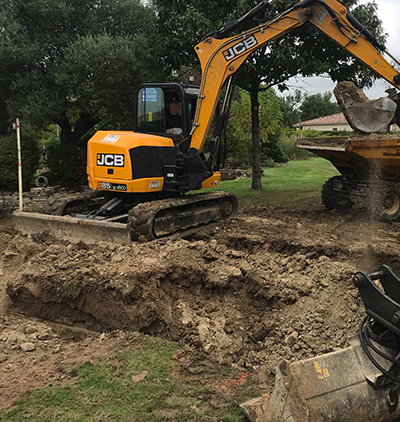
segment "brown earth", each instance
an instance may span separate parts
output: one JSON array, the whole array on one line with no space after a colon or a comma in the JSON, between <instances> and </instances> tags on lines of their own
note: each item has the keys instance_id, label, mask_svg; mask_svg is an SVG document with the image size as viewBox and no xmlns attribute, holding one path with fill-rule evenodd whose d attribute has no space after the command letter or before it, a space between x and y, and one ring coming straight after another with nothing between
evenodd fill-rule
<instances>
[{"instance_id":1,"label":"brown earth","mask_svg":"<svg viewBox=\"0 0 400 422\"><path fill-rule=\"evenodd\" d=\"M347 345L347 337L357 331L364 309L351 277L358 270L372 272L385 263L400 273L399 245L400 239L400 224L376 222L358 209L346 215L329 212L318 205L310 212L299 212L246 204L237 220L200 231L186 239L165 240L114 247L103 244L92 245L84 243L70 244L43 236L32 240L15 233L10 219L0 219L0 411L9 408L29 390L51 384L63 384L69 380L71 368L81 362L90 361L129 345L136 337L128 332L138 332L160 336L188 345L216 364L228 364L253 373L266 373L260 389L266 392L271 391L275 368L282 359L294 361L336 350Z\"/></svg>"}]
</instances>

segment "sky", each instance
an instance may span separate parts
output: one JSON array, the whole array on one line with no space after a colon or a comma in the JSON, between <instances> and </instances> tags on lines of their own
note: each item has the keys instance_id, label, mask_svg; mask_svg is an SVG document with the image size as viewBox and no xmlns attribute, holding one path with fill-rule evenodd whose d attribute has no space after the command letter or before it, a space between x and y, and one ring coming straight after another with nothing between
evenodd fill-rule
<instances>
[{"instance_id":1,"label":"sky","mask_svg":"<svg viewBox=\"0 0 400 422\"><path fill-rule=\"evenodd\" d=\"M387 49L396 59L400 60L400 24L399 20L400 14L400 0L376 0L378 7L377 14L383 24L384 31L388 34L386 45ZM293 93L296 88L300 88L302 92L310 95L332 91L336 84L331 81L329 77L325 76L320 77L306 78L293 78L288 82L291 88L289 93ZM392 85L383 80L378 80L372 88L364 90L367 96L371 99L382 97L387 95L384 91ZM365 4L369 0L360 0L359 4ZM332 101L334 101L333 93L332 95ZM386 57L390 63L390 58ZM287 91L282 95L286 95Z\"/></svg>"}]
</instances>

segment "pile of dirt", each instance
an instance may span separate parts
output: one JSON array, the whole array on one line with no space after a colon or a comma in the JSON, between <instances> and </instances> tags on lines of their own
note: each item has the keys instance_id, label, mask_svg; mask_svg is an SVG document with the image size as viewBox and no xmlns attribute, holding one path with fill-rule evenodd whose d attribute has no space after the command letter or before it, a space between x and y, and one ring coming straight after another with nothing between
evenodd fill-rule
<instances>
[{"instance_id":1,"label":"pile of dirt","mask_svg":"<svg viewBox=\"0 0 400 422\"><path fill-rule=\"evenodd\" d=\"M201 230L187 239L169 240L164 239L146 243L134 243L130 246L111 247L106 244L67 243L44 237L34 240L18 235L9 226L0 228L0 304L3 312L26 314L28 318L4 316L0 323L0 385L5 385L11 376L19 386L19 391L65 378L67 372L56 368L60 362L76 363L81 353L75 353L82 346L88 354L80 357L83 362L92 353L107 353L113 342L99 344L101 333L117 333L122 342L134 331L158 336L181 342L202 353L212 362L231 365L266 374L268 382L266 389L271 389L276 366L283 359L295 361L346 347L348 336L356 332L365 310L351 279L357 270L373 272L382 264L390 265L395 271L400 270L400 260L397 252L400 236L399 225L373 221L354 212L344 215L328 212L322 207L311 213L297 213L259 206L246 206L236 221L228 221L217 227ZM54 321L58 327L74 326L73 336L54 331L54 327L31 317ZM33 371L44 366L54 373L39 378ZM20 395L11 392L6 399L9 406ZM30 369L23 375L14 372L18 365ZM53 357L63 352L67 354L61 359ZM32 377L38 377L35 385L30 382Z\"/></svg>"}]
</instances>

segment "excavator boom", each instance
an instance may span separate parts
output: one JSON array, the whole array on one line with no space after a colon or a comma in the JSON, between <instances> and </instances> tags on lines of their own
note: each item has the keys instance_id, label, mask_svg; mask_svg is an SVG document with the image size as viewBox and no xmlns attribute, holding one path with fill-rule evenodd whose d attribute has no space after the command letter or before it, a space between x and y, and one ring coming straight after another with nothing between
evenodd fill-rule
<instances>
[{"instance_id":1,"label":"excavator boom","mask_svg":"<svg viewBox=\"0 0 400 422\"><path fill-rule=\"evenodd\" d=\"M335 0L303 0L268 22L232 37L220 39L221 32L224 36L228 32L227 28L205 39L195 47L202 69L202 79L194 123L193 123L190 153L203 150L204 144L211 122L210 117L215 109L225 81L234 74L253 52L292 31L308 22L315 26L333 40L351 55L357 58L395 87L400 88L400 76L398 72L379 51L386 52L386 48L365 28L354 18L342 4ZM256 9L253 15L261 12L272 3L262 2ZM368 123L363 119L354 118L354 127L362 120L363 130ZM225 27L237 28L237 24L227 25Z\"/></svg>"}]
</instances>

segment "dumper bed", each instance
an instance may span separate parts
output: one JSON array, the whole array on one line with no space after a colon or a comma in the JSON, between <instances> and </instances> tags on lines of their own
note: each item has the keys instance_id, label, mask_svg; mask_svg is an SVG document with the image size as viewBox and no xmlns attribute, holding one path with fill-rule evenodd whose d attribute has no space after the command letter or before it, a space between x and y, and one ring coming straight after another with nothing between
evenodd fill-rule
<instances>
[{"instance_id":1,"label":"dumper bed","mask_svg":"<svg viewBox=\"0 0 400 422\"><path fill-rule=\"evenodd\" d=\"M372 134L368 136L340 137L304 138L299 138L296 143L297 148L305 149L332 162L333 165L343 174L353 173L358 176L366 177L372 175L377 175L384 180L393 180L400 176L400 136L388 134L386 135Z\"/></svg>"},{"instance_id":2,"label":"dumper bed","mask_svg":"<svg viewBox=\"0 0 400 422\"><path fill-rule=\"evenodd\" d=\"M374 214L382 216L385 221L400 221L400 136L389 134L384 135L372 134L367 136L310 138L299 138L296 143L297 148L305 149L330 161L342 175L329 178L323 186L321 193L322 201L329 210L347 211L356 203L365 203Z\"/></svg>"}]
</instances>

